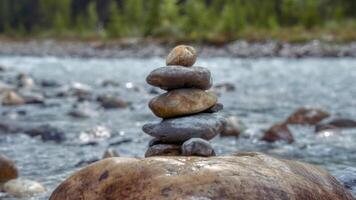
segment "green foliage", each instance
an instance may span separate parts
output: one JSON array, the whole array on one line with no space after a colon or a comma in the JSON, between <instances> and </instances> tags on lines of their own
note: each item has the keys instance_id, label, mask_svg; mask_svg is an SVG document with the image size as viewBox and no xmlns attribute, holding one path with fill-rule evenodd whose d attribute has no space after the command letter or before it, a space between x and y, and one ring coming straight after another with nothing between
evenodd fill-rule
<instances>
[{"instance_id":1,"label":"green foliage","mask_svg":"<svg viewBox=\"0 0 356 200\"><path fill-rule=\"evenodd\" d=\"M0 33L12 35L45 34L56 36L80 36L121 38L126 37L156 37L173 39L205 40L234 39L241 37L246 37L246 33L252 30L267 30L271 33L286 29L301 29L312 31L317 28L327 29L331 23L334 31L347 21L356 22L356 0L226 0L93 0L80 1L76 0L0 0ZM342 34L351 35L350 31Z\"/></svg>"}]
</instances>

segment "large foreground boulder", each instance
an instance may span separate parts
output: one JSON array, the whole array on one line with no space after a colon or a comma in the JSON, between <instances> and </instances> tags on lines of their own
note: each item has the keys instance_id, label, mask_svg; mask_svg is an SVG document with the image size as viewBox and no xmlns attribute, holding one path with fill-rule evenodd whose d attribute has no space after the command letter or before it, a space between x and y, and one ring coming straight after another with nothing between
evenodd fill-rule
<instances>
[{"instance_id":1,"label":"large foreground boulder","mask_svg":"<svg viewBox=\"0 0 356 200\"><path fill-rule=\"evenodd\" d=\"M233 200L284 199L331 200L353 200L351 194L333 177L327 172L313 165L292 161L274 158L260 153L245 153L234 156L210 157L152 157L143 159L131 158L109 158L95 163L77 172L57 187L51 196L49 200L58 200L81 199L89 200L122 199L205 199L229 199Z\"/></svg>"}]
</instances>

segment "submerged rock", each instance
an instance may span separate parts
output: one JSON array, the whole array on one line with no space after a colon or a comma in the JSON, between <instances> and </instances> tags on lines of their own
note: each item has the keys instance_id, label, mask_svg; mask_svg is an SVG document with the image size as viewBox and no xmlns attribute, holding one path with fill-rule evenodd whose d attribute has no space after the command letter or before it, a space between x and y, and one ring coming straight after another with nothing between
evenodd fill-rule
<instances>
[{"instance_id":1,"label":"submerged rock","mask_svg":"<svg viewBox=\"0 0 356 200\"><path fill-rule=\"evenodd\" d=\"M299 108L291 115L290 115L286 121L286 123L290 124L315 125L324 119L330 116L330 114L322 110L313 108Z\"/></svg>"},{"instance_id":2,"label":"submerged rock","mask_svg":"<svg viewBox=\"0 0 356 200\"><path fill-rule=\"evenodd\" d=\"M14 162L8 158L0 154L0 192L1 190L1 185L6 182L12 179L16 179L18 175L18 171L16 166Z\"/></svg>"},{"instance_id":3,"label":"submerged rock","mask_svg":"<svg viewBox=\"0 0 356 200\"><path fill-rule=\"evenodd\" d=\"M204 157L215 156L215 152L213 148L209 142L200 138L193 138L184 142L181 148L182 150L182 155L187 156L202 156Z\"/></svg>"},{"instance_id":4,"label":"submerged rock","mask_svg":"<svg viewBox=\"0 0 356 200\"><path fill-rule=\"evenodd\" d=\"M206 110L216 104L218 98L212 93L208 92L198 89L176 89L163 94L159 96L152 99L149 103L150 108L156 116L163 118L168 118L198 113Z\"/></svg>"},{"instance_id":5,"label":"submerged rock","mask_svg":"<svg viewBox=\"0 0 356 200\"><path fill-rule=\"evenodd\" d=\"M51 195L50 200L91 199L197 199L225 199L229 200L244 199L289 199L328 200L352 200L353 198L349 192L332 176L328 172L313 165L299 162L276 158L259 153L245 153L234 156L210 157L153 157L141 159L133 158L110 158L95 163L81 170L70 177L58 186Z\"/></svg>"},{"instance_id":6,"label":"submerged rock","mask_svg":"<svg viewBox=\"0 0 356 200\"><path fill-rule=\"evenodd\" d=\"M177 156L181 155L181 146L176 144L155 144L157 145L153 145L148 148L145 154L145 157L160 156Z\"/></svg>"},{"instance_id":7,"label":"submerged rock","mask_svg":"<svg viewBox=\"0 0 356 200\"><path fill-rule=\"evenodd\" d=\"M315 131L318 132L324 129L341 128L356 128L356 120L344 118L331 118L333 119L328 119L323 121L315 126Z\"/></svg>"},{"instance_id":8,"label":"submerged rock","mask_svg":"<svg viewBox=\"0 0 356 200\"><path fill-rule=\"evenodd\" d=\"M225 122L223 118L219 116L214 114L203 113L201 114L171 119L166 119L159 123L153 124L155 123L145 124L143 127L143 131L148 134L160 140L161 141L171 143L169 142L176 143L183 142L192 138L201 138L206 140L210 140L218 134L223 130L223 125Z\"/></svg>"},{"instance_id":9,"label":"submerged rock","mask_svg":"<svg viewBox=\"0 0 356 200\"><path fill-rule=\"evenodd\" d=\"M26 130L24 132L28 135L32 137L40 136L43 141L53 141L58 143L62 142L67 139L66 138L65 133L61 130L48 124L44 124L46 125L43 125Z\"/></svg>"},{"instance_id":10,"label":"submerged rock","mask_svg":"<svg viewBox=\"0 0 356 200\"><path fill-rule=\"evenodd\" d=\"M169 66L165 67L157 68L150 73L146 79L147 83L153 86L160 87L161 89L168 90L183 88L195 88L205 90L209 89L212 85L212 80L210 71L208 69L201 67L190 67L190 68L175 66Z\"/></svg>"},{"instance_id":11,"label":"submerged rock","mask_svg":"<svg viewBox=\"0 0 356 200\"><path fill-rule=\"evenodd\" d=\"M264 133L264 135L262 138L262 140L269 142L284 141L288 143L292 143L294 142L294 138L288 127L289 126L285 123L278 123L274 125Z\"/></svg>"},{"instance_id":12,"label":"submerged rock","mask_svg":"<svg viewBox=\"0 0 356 200\"><path fill-rule=\"evenodd\" d=\"M197 58L197 54L195 49L193 47L185 45L179 45L172 49L170 53L168 55L166 59L166 64L169 65L177 65L184 66L188 67L193 65L195 62Z\"/></svg>"},{"instance_id":13,"label":"submerged rock","mask_svg":"<svg viewBox=\"0 0 356 200\"><path fill-rule=\"evenodd\" d=\"M14 179L5 183L3 188L6 193L12 196L22 198L26 197L30 197L44 192L46 191L45 187L39 183L31 180L23 179Z\"/></svg>"}]
</instances>

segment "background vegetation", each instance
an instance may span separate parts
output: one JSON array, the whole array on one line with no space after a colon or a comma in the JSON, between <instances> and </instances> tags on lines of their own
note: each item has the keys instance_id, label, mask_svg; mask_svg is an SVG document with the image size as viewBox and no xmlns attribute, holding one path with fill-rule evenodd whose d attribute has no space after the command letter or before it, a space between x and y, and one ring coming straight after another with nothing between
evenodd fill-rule
<instances>
[{"instance_id":1,"label":"background vegetation","mask_svg":"<svg viewBox=\"0 0 356 200\"><path fill-rule=\"evenodd\" d=\"M218 43L243 38L250 40L278 39L292 41L303 41L315 38L325 40L346 42L344 41L356 40L356 0L0 0L0 34L15 37L48 37L86 39L102 39L135 37L154 38L166 41L189 40L214 42Z\"/></svg>"}]
</instances>

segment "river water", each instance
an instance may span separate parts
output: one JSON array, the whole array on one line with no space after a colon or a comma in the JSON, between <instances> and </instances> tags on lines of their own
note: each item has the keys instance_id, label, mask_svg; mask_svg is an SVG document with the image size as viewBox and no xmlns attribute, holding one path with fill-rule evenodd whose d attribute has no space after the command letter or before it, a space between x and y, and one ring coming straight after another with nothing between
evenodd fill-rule
<instances>
[{"instance_id":1,"label":"river water","mask_svg":"<svg viewBox=\"0 0 356 200\"><path fill-rule=\"evenodd\" d=\"M39 57L0 57L0 63L10 67L10 70L24 72L30 75L36 80L54 80L64 85L68 85L79 82L90 86L94 95L110 92L118 93L122 98L131 103L129 108L105 110L94 101L86 104L97 114L89 119L74 119L66 114L77 101L75 97L61 98L47 98L46 106L30 105L15 107L0 107L2 113L20 109L25 110L27 114L14 117L0 115L0 121L9 121L24 125L33 125L50 124L64 131L68 140L62 143L44 142L38 138L32 138L23 134L0 134L0 152L16 161L21 176L43 183L49 189L47 193L31 199L48 199L51 192L61 181L80 168L80 163L101 158L102 154L108 146L114 148L123 156L143 157L150 137L141 132L141 128L144 123L159 120L148 110L147 103L154 95L147 92L152 89L145 83L145 78L152 69L164 66L164 60L158 57L137 59L128 58L122 59L94 59ZM246 125L247 131L238 139L217 137L211 141L218 155L244 151L259 151L286 158L312 163L327 169L342 182L349 186L353 184L349 189L356 195L356 130L343 130L341 134L324 137L315 135L313 127L303 126L290 126L296 142L292 144L277 143L269 144L259 141L263 130L275 123L283 120L296 109L302 106L319 107L337 116L356 119L356 59L348 58L336 59L320 58L298 59L271 58L255 59L215 58L200 58L196 65L209 68L212 72L215 84L224 83L232 83L236 88L235 92L220 92L219 100L225 107L221 114L238 116ZM97 145L81 145L80 133L99 126L104 127L112 133L110 137L99 140ZM118 82L120 86L104 87L100 83L104 80L112 80ZM50 93L53 89L46 89Z\"/></svg>"}]
</instances>

